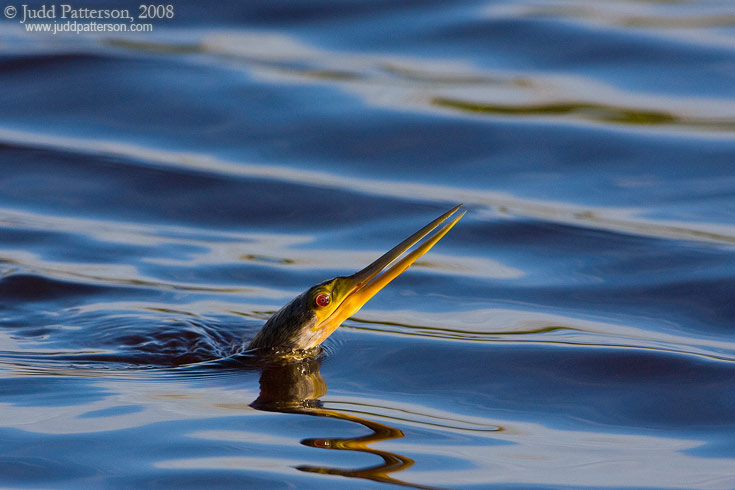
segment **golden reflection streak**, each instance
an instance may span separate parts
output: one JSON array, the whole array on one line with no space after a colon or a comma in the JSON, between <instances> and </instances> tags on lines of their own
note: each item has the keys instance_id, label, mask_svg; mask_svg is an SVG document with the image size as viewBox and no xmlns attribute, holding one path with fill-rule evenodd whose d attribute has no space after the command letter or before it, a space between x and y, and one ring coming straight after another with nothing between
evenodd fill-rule
<instances>
[{"instance_id":1,"label":"golden reflection streak","mask_svg":"<svg viewBox=\"0 0 735 490\"><path fill-rule=\"evenodd\" d=\"M731 118L705 117L698 118L677 115L670 112L652 109L648 110L622 107L581 101L561 102L553 102L523 105L513 105L478 102L442 97L433 97L430 102L435 106L467 113L484 114L499 116L518 116L559 117L568 116L596 122L632 125L659 126L674 126L723 131L735 131L735 120Z\"/></svg>"},{"instance_id":2,"label":"golden reflection streak","mask_svg":"<svg viewBox=\"0 0 735 490\"><path fill-rule=\"evenodd\" d=\"M300 442L304 445L322 449L353 451L371 454L380 457L384 462L367 468L351 469L341 469L332 467L303 465L296 468L300 471L341 476L422 489L433 489L437 488L407 482L393 478L390 474L402 471L412 466L414 462L411 458L388 451L371 448L368 444L405 437L401 430L390 426L353 415L334 410L322 408L319 398L327 393L327 385L320 373L321 358L310 358L303 360L286 360L272 361L263 367L260 378L260 396L250 405L257 410L299 414L340 419L362 425L372 432L368 435L350 438L327 438L305 439Z\"/></svg>"}]
</instances>

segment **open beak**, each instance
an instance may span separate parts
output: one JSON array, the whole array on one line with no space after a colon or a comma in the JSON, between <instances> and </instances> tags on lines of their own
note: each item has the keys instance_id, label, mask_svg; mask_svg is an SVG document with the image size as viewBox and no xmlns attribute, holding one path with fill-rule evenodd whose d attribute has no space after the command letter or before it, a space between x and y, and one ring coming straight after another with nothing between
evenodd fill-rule
<instances>
[{"instance_id":1,"label":"open beak","mask_svg":"<svg viewBox=\"0 0 735 490\"><path fill-rule=\"evenodd\" d=\"M461 219L465 212L463 211L450 219L461 208L460 204L439 217L409 237L369 265L353 275L336 279L335 289L339 292L338 297L343 299L333 312L326 318L313 327L314 332L319 331L315 345L319 345L324 340L345 320L355 313L380 290L402 273L420 257L426 253ZM404 255L413 246L429 235L431 236L415 249ZM430 234L439 228L435 233Z\"/></svg>"}]
</instances>

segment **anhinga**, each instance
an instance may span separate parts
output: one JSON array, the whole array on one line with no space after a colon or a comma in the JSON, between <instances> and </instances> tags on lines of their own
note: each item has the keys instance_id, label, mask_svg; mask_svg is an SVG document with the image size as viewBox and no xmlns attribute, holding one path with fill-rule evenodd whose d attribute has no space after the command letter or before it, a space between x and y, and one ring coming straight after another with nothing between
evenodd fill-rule
<instances>
[{"instance_id":1,"label":"anhinga","mask_svg":"<svg viewBox=\"0 0 735 490\"><path fill-rule=\"evenodd\" d=\"M264 326L248 345L247 349L267 353L286 355L310 350L318 346L338 328L342 322L354 314L371 298L391 281L407 269L412 263L431 249L457 222L465 213L460 213L450 219L461 208L460 204L428 224L362 270L350 276L339 277L317 284L299 295L271 316ZM402 257L410 248L439 227L439 229L419 246Z\"/></svg>"}]
</instances>

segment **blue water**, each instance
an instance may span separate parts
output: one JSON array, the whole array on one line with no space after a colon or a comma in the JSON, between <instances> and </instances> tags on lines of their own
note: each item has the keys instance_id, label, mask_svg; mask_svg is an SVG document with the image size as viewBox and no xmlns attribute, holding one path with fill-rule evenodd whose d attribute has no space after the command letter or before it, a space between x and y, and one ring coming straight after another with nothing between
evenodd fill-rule
<instances>
[{"instance_id":1,"label":"blue water","mask_svg":"<svg viewBox=\"0 0 735 490\"><path fill-rule=\"evenodd\" d=\"M0 23L0 487L33 489L248 488L327 488L680 489L735 489L735 5L729 0L686 2L540 0L425 2L268 2L222 3L176 1L174 18L153 20L154 32L51 35L27 31L15 18ZM318 358L278 366L235 355L276 309L313 284L358 270L427 222L461 201L469 212L435 248L378 295L328 339ZM138 10L136 3L82 2L73 6Z\"/></svg>"}]
</instances>

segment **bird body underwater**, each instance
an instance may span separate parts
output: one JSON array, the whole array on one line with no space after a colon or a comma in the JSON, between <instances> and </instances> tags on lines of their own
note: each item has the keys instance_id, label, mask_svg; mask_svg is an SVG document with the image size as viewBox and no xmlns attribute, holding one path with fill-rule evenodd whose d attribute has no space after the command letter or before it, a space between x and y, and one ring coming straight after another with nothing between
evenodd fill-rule
<instances>
[{"instance_id":1,"label":"bird body underwater","mask_svg":"<svg viewBox=\"0 0 735 490\"><path fill-rule=\"evenodd\" d=\"M341 276L323 282L312 287L300 294L272 315L255 337L249 343L247 350L264 354L289 355L311 350L317 347L339 327L342 322L354 314L373 296L434 246L461 218L466 212L456 214L462 205L460 204L445 213L409 237L362 270L350 276ZM428 235L428 239L409 252L411 248Z\"/></svg>"}]
</instances>

